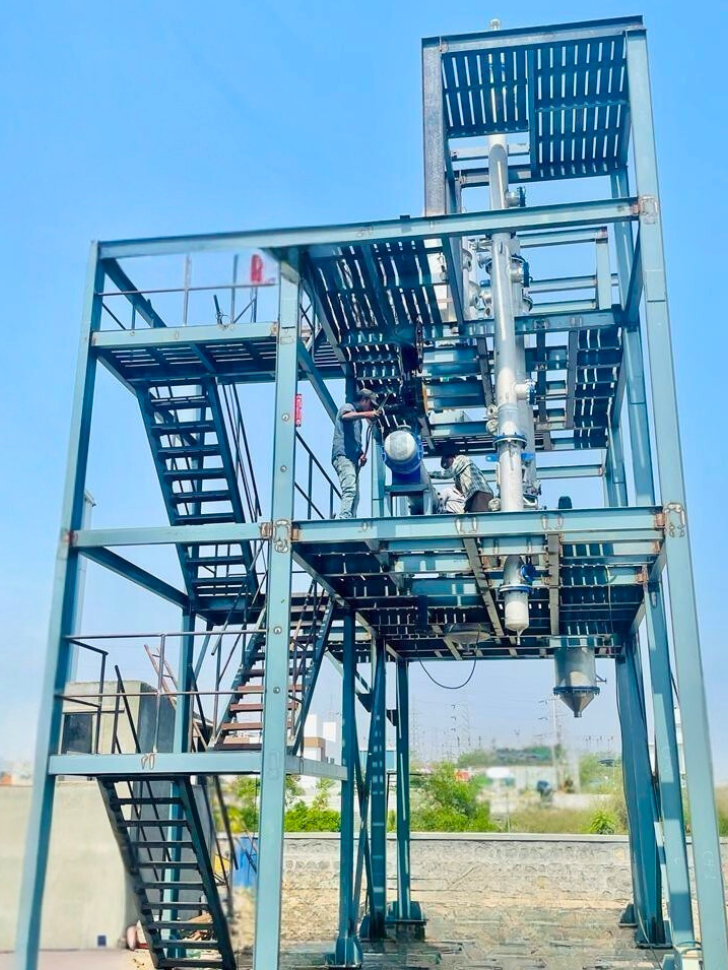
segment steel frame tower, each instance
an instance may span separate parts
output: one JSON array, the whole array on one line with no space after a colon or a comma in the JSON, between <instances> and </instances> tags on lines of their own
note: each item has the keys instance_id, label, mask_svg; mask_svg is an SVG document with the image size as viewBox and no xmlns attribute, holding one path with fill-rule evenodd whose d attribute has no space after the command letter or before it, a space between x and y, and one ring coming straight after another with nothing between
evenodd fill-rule
<instances>
[{"instance_id":1,"label":"steel frame tower","mask_svg":"<svg viewBox=\"0 0 728 970\"><path fill-rule=\"evenodd\" d=\"M408 668L412 660L548 659L562 646L581 646L615 662L634 891L630 917L639 943L664 949L666 962L727 970L728 938L674 382L645 31L640 17L429 39L422 43L426 216L375 223L94 243L88 272L21 904L17 970L35 968L56 778L71 775L98 777L134 884L156 966L234 966L192 782L221 775L260 774L261 798L255 968L279 966L285 773L321 774L340 781L342 814L339 931L333 962L343 968L361 965L361 941L425 922L410 890ZM426 516L402 514L378 450L373 465L373 514L351 520L315 519L309 486L306 516L295 516L297 443L295 401L300 382L308 381L332 419L337 411L326 380L364 381L396 396L377 435L404 424L419 429L426 459L440 455L446 442L478 455L500 447L485 420L493 401L494 327L467 256L488 249L499 234L528 254L566 245L593 246L595 273L531 284L531 293L557 291L561 297L514 317L535 386L532 410L538 458L569 451L569 462L538 465L541 478L603 477L605 507ZM79 565L85 556L180 607L182 615L173 738L167 749L101 750L69 755L60 749L72 651L90 644L75 622ZM170 523L152 528L84 528L83 509L96 372L101 363L139 399ZM257 251L277 264L278 312L272 319L186 325L186 318L163 319L133 278L140 258ZM219 722L196 744L199 666L207 641L228 628L243 631L240 669L227 695L258 690L262 719L260 743L226 749ZM274 445L268 516L241 501L237 439L222 411L225 386L275 381ZM458 148L456 138L486 138L505 144L508 185L598 177L611 188L595 200L463 212L462 193L491 183L493 153L482 144ZM289 707L308 702L324 651L342 664L342 764L307 761L290 729ZM217 934L211 959L185 958L181 913L193 907L180 897L179 870L194 864ZM386 895L386 718L397 724L397 898L388 908ZM504 556L533 563L529 625L519 638L503 626ZM178 550L185 586L180 591L114 550L162 544ZM303 567L325 596L297 667L296 612L307 608L292 585L293 567ZM694 886L688 866L675 721L678 696L694 852ZM146 824L164 858L140 858L143 808L169 812ZM366 763L360 764L355 709L358 700L371 717ZM255 607L256 559L265 550L264 608ZM133 314L127 330L110 320L112 296ZM396 670L397 710L386 710L386 668ZM650 689L642 681L639 629L645 632ZM654 723L656 765L649 760L648 710ZM695 888L700 929L694 923L690 897ZM157 908L149 894L155 885L163 895ZM356 668L371 663L371 684ZM122 685L111 708L118 721ZM366 881L364 920L358 899Z\"/></svg>"}]
</instances>

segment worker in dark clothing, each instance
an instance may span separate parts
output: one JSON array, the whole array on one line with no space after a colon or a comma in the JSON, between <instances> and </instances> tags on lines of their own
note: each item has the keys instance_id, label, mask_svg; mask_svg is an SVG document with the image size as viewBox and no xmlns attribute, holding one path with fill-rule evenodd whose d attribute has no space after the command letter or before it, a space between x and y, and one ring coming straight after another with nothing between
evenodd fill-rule
<instances>
[{"instance_id":1,"label":"worker in dark clothing","mask_svg":"<svg viewBox=\"0 0 728 970\"><path fill-rule=\"evenodd\" d=\"M377 408L377 398L375 393L367 389L362 389L358 392L355 404L345 403L337 410L332 447L332 463L338 475L341 491L341 506L338 519L350 519L356 517L359 499L359 472L366 463L367 458L362 447L362 421L377 419L381 413Z\"/></svg>"}]
</instances>

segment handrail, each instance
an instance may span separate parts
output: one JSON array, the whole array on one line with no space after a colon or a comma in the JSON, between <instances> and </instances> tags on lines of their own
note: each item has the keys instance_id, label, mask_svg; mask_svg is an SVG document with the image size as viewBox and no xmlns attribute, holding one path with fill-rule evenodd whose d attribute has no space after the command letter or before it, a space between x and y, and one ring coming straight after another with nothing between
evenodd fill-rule
<instances>
[{"instance_id":1,"label":"handrail","mask_svg":"<svg viewBox=\"0 0 728 970\"><path fill-rule=\"evenodd\" d=\"M295 439L303 448L308 460L307 471L307 490L298 482L294 482L295 489L302 496L306 503L307 519L312 519L312 510L322 519L327 518L315 502L313 496L313 476L314 466L318 469L329 489L329 511L328 518L332 518L334 513L334 496L341 500L341 493L338 487L322 463L314 453L299 431L295 431Z\"/></svg>"}]
</instances>

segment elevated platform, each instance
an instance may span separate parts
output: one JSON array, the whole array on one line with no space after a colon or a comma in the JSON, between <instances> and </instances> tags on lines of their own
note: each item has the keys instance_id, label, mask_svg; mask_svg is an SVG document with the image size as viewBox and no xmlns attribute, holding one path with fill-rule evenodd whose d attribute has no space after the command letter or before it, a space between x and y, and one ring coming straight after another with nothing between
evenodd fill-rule
<instances>
[{"instance_id":1,"label":"elevated platform","mask_svg":"<svg viewBox=\"0 0 728 970\"><path fill-rule=\"evenodd\" d=\"M640 609L646 583L657 560L664 535L662 512L652 509L546 511L455 516L440 516L297 523L294 527L294 557L330 591L358 613L359 620L384 640L392 652L406 660L536 658L550 657L556 647L568 642L594 645L599 656L618 656ZM519 642L503 628L503 605L498 594L505 555L517 554L533 564L537 572L531 603L531 625ZM363 644L360 653L365 660L367 646Z\"/></svg>"}]
</instances>

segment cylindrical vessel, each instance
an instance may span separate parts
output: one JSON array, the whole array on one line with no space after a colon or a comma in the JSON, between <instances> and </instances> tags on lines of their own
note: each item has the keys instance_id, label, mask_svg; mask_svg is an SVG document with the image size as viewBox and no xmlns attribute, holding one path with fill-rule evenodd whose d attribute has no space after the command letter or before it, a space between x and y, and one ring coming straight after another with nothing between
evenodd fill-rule
<instances>
[{"instance_id":1,"label":"cylindrical vessel","mask_svg":"<svg viewBox=\"0 0 728 970\"><path fill-rule=\"evenodd\" d=\"M567 646L557 648L554 655L555 665L555 682L554 692L572 711L575 717L580 717L583 711L600 691L597 683L595 653L593 648L582 646Z\"/></svg>"},{"instance_id":2,"label":"cylindrical vessel","mask_svg":"<svg viewBox=\"0 0 728 970\"><path fill-rule=\"evenodd\" d=\"M523 510L522 454L524 439L520 423L518 384L519 357L515 331L514 290L511 274L511 238L509 233L495 233L492 238L490 270L493 303L495 391L498 427L497 446L498 476L501 510L506 512ZM519 637L529 624L528 590L524 588L520 574L520 560L518 556L509 556L504 563L504 600L505 626ZM505 210L508 185L508 165L507 140L505 136L491 136L488 141L489 151L490 206L494 210Z\"/></svg>"},{"instance_id":3,"label":"cylindrical vessel","mask_svg":"<svg viewBox=\"0 0 728 970\"><path fill-rule=\"evenodd\" d=\"M422 448L419 439L410 431L406 429L397 429L389 434L384 441L384 447L385 459L388 466L399 475L409 475L419 471L422 455Z\"/></svg>"}]
</instances>

